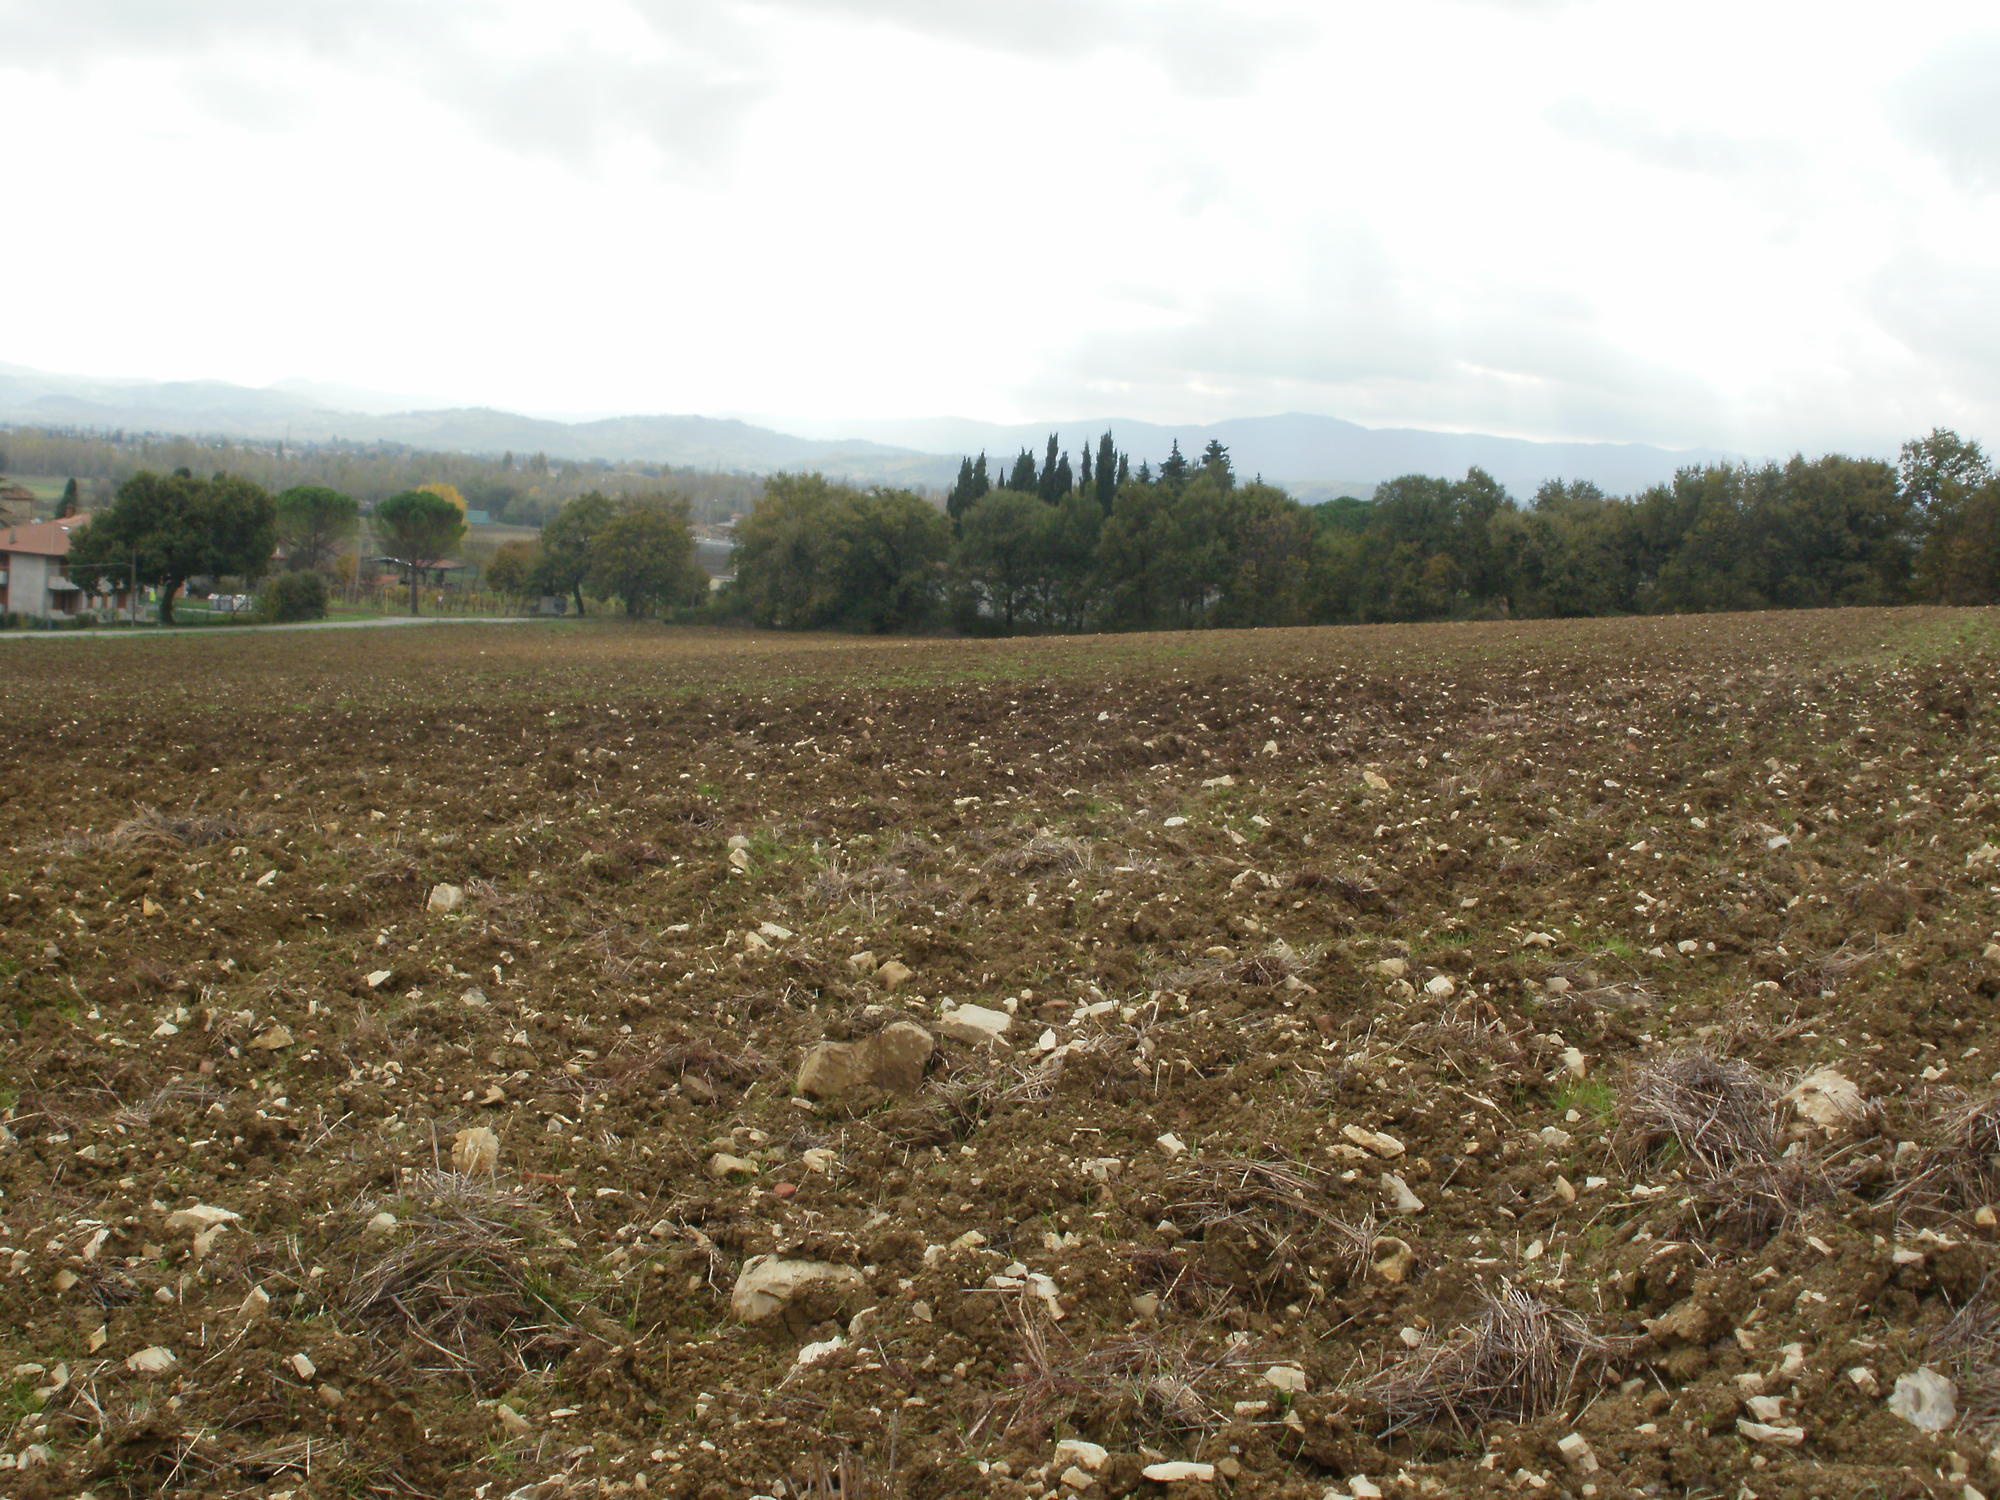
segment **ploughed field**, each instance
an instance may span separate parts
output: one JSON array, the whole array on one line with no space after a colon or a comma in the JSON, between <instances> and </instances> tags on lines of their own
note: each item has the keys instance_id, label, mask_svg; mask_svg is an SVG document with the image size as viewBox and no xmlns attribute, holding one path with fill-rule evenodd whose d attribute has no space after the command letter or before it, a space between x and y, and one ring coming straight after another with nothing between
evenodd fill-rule
<instances>
[{"instance_id":1,"label":"ploughed field","mask_svg":"<svg viewBox=\"0 0 2000 1500\"><path fill-rule=\"evenodd\" d=\"M0 645L10 764L0 810L0 1368L6 1405L0 1496L919 1496L2000 1495L2000 1002L2000 619L1978 611L1918 610L998 642L883 642L690 632L606 624Z\"/></svg>"}]
</instances>

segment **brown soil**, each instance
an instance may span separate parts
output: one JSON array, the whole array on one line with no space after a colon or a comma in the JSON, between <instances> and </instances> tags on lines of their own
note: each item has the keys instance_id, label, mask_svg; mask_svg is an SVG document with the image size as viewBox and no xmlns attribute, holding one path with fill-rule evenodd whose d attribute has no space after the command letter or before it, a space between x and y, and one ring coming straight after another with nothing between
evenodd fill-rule
<instances>
[{"instance_id":1,"label":"brown soil","mask_svg":"<svg viewBox=\"0 0 2000 1500\"><path fill-rule=\"evenodd\" d=\"M1854 1496L2000 1493L1999 1113L1981 1113L2000 1066L2000 624L1989 612L1931 610L981 643L792 639L600 625L0 646L12 761L0 813L0 1368L9 1371L1 1496L1005 1496L1461 1494ZM947 1000L1015 1014L1000 1048L941 1039L921 1088L808 1103L791 1086L806 1049L910 1019L934 1029ZM859 1268L867 1295L815 1293L763 1325L730 1314L742 1263L767 1252ZM1959 1420L1933 1436L1888 1411L1894 1382L1925 1365L1956 1382ZM1815 1068L1857 1085L1860 1109L1825 1128L1785 1096ZM498 1137L498 1171L464 1173L463 1131ZM1212 1478L1161 1483L1142 1471L1170 1459L1214 1465ZM1064 1438L1109 1450L1084 1488ZM853 959L913 970L893 989Z\"/></svg>"}]
</instances>

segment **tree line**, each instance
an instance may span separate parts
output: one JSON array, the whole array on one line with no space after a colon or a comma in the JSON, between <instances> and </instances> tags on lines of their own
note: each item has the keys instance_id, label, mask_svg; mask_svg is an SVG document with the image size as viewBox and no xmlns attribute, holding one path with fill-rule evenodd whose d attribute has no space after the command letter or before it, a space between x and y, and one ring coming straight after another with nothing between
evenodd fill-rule
<instances>
[{"instance_id":1,"label":"tree line","mask_svg":"<svg viewBox=\"0 0 2000 1500\"><path fill-rule=\"evenodd\" d=\"M1942 428L1904 446L1898 463L1833 455L1778 463L1695 466L1635 496L1613 498L1588 481L1549 481L1523 504L1478 468L1455 480L1411 474L1382 484L1373 497L1307 506L1262 480L1242 482L1219 441L1191 460L1175 446L1158 467L1131 463L1106 434L1073 465L1054 436L1041 458L1025 450L1000 472L983 454L964 459L942 513L909 491L839 485L816 475L776 475L736 530L735 578L720 605L760 625L784 628L1035 630L1116 630L1565 616L1931 602L2000 603L2000 480L1981 446Z\"/></svg>"}]
</instances>

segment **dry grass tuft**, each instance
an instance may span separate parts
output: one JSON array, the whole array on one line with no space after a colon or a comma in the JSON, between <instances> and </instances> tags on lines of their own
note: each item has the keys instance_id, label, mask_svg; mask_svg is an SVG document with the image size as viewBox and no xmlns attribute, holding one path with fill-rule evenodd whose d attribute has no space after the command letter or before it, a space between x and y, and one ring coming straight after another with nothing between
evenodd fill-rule
<instances>
[{"instance_id":1,"label":"dry grass tuft","mask_svg":"<svg viewBox=\"0 0 2000 1500\"><path fill-rule=\"evenodd\" d=\"M65 842L65 853L104 851L119 853L186 850L254 837L261 828L243 819L192 812L180 817L171 816L148 804L138 804L134 816L117 824L108 833L72 835Z\"/></svg>"},{"instance_id":2,"label":"dry grass tuft","mask_svg":"<svg viewBox=\"0 0 2000 1500\"><path fill-rule=\"evenodd\" d=\"M2000 1295L1996 1295L1990 1274L1956 1313L1929 1341L1929 1352L1940 1365L1949 1362L1957 1393L1958 1418L1968 1430L1989 1434L2000 1427Z\"/></svg>"},{"instance_id":3,"label":"dry grass tuft","mask_svg":"<svg viewBox=\"0 0 2000 1500\"><path fill-rule=\"evenodd\" d=\"M1508 1282L1497 1293L1486 1292L1479 1322L1406 1357L1351 1390L1350 1395L1380 1409L1387 1422L1383 1436L1418 1426L1444 1426L1468 1435L1493 1420L1533 1421L1561 1410L1581 1383L1618 1351L1619 1342L1594 1333L1583 1316L1551 1304Z\"/></svg>"},{"instance_id":4,"label":"dry grass tuft","mask_svg":"<svg viewBox=\"0 0 2000 1500\"><path fill-rule=\"evenodd\" d=\"M1775 1162L1779 1157L1778 1092L1767 1078L1747 1063L1692 1049L1637 1068L1626 1090L1626 1132L1642 1152L1670 1139L1703 1176L1721 1176L1750 1164Z\"/></svg>"},{"instance_id":5,"label":"dry grass tuft","mask_svg":"<svg viewBox=\"0 0 2000 1500\"><path fill-rule=\"evenodd\" d=\"M522 1371L550 1364L578 1345L582 1335L573 1315L579 1278L569 1243L560 1238L531 1194L488 1177L425 1169L407 1175L402 1196L391 1204L363 1204L364 1218L386 1206L398 1215L398 1225L385 1236L369 1236L348 1269L345 1311L409 1335L403 1351L385 1351L384 1364L416 1374L454 1378L485 1392L503 1387Z\"/></svg>"},{"instance_id":6,"label":"dry grass tuft","mask_svg":"<svg viewBox=\"0 0 2000 1500\"><path fill-rule=\"evenodd\" d=\"M1740 1233L1760 1242L1802 1211L1830 1197L1836 1181L1825 1165L1803 1145L1784 1150L1780 1128L1781 1093L1771 1080L1746 1062L1692 1049L1637 1068L1626 1089L1624 1137L1638 1155L1671 1141L1685 1158L1684 1176L1696 1190L1691 1204L1700 1220L1713 1231Z\"/></svg>"},{"instance_id":7,"label":"dry grass tuft","mask_svg":"<svg viewBox=\"0 0 2000 1500\"><path fill-rule=\"evenodd\" d=\"M985 1407L968 1432L969 1441L989 1432L1043 1440L1059 1431L1124 1427L1136 1438L1159 1438L1216 1430L1231 1420L1224 1396L1232 1373L1258 1362L1244 1343L1230 1343L1220 1352L1199 1351L1195 1339L1137 1333L1082 1348L1045 1314L1037 1299L1023 1295L1008 1306L1008 1320L1018 1344L1013 1387ZM1095 1420L1079 1422L1079 1414L1087 1411Z\"/></svg>"},{"instance_id":8,"label":"dry grass tuft","mask_svg":"<svg viewBox=\"0 0 2000 1500\"><path fill-rule=\"evenodd\" d=\"M2000 1200L2000 1093L1987 1093L1961 1100L1939 1118L1934 1139L1920 1150L1911 1173L1897 1190L1897 1196L1923 1202L1968 1208Z\"/></svg>"},{"instance_id":9,"label":"dry grass tuft","mask_svg":"<svg viewBox=\"0 0 2000 1500\"><path fill-rule=\"evenodd\" d=\"M1089 868L1094 861L1091 846L1083 840L1038 831L1018 845L995 854L987 859L983 866L984 873L1011 876L1052 874L1072 875Z\"/></svg>"},{"instance_id":10,"label":"dry grass tuft","mask_svg":"<svg viewBox=\"0 0 2000 1500\"><path fill-rule=\"evenodd\" d=\"M1170 1176L1165 1214L1208 1248L1221 1265L1234 1261L1253 1290L1263 1297L1293 1296L1312 1275L1317 1260L1336 1264L1350 1283L1364 1276L1377 1241L1372 1216L1358 1226L1338 1219L1326 1205L1326 1185L1320 1173L1291 1161L1235 1158L1195 1163Z\"/></svg>"},{"instance_id":11,"label":"dry grass tuft","mask_svg":"<svg viewBox=\"0 0 2000 1500\"><path fill-rule=\"evenodd\" d=\"M1165 972L1157 981L1159 989L1184 993L1213 987L1277 988L1307 968L1307 960L1289 945L1279 940L1255 953L1227 958L1205 958L1195 964Z\"/></svg>"}]
</instances>

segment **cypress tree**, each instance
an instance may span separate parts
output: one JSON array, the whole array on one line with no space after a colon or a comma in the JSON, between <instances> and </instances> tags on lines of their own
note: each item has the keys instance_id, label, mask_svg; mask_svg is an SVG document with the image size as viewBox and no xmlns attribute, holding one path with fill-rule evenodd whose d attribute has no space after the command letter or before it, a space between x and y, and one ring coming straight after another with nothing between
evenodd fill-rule
<instances>
[{"instance_id":1,"label":"cypress tree","mask_svg":"<svg viewBox=\"0 0 2000 1500\"><path fill-rule=\"evenodd\" d=\"M1066 452L1061 456L1056 470L1054 494L1049 503L1058 504L1070 495L1075 487L1073 474L1069 456Z\"/></svg>"},{"instance_id":2,"label":"cypress tree","mask_svg":"<svg viewBox=\"0 0 2000 1500\"><path fill-rule=\"evenodd\" d=\"M986 453L982 450L974 463L972 475L972 499L976 500L985 496L991 489L988 472L988 463Z\"/></svg>"},{"instance_id":3,"label":"cypress tree","mask_svg":"<svg viewBox=\"0 0 2000 1500\"><path fill-rule=\"evenodd\" d=\"M1024 447L1017 457L1004 487L1033 494L1037 488L1037 470L1032 452Z\"/></svg>"},{"instance_id":4,"label":"cypress tree","mask_svg":"<svg viewBox=\"0 0 2000 1500\"><path fill-rule=\"evenodd\" d=\"M1120 452L1117 457L1116 476L1115 484L1121 486L1131 482L1131 474L1129 462L1129 454Z\"/></svg>"},{"instance_id":5,"label":"cypress tree","mask_svg":"<svg viewBox=\"0 0 2000 1500\"><path fill-rule=\"evenodd\" d=\"M1226 447L1217 439L1211 438L1204 450L1201 462L1203 470L1217 477L1225 491L1234 488L1233 466Z\"/></svg>"},{"instance_id":6,"label":"cypress tree","mask_svg":"<svg viewBox=\"0 0 2000 1500\"><path fill-rule=\"evenodd\" d=\"M1115 451L1112 434L1108 429L1099 439L1096 469L1096 498L1101 509L1108 515L1114 503L1116 483L1126 478L1125 466L1121 457Z\"/></svg>"},{"instance_id":7,"label":"cypress tree","mask_svg":"<svg viewBox=\"0 0 2000 1500\"><path fill-rule=\"evenodd\" d=\"M1052 433L1048 439L1046 452L1036 488L1043 502L1053 504L1060 498L1057 470L1059 435Z\"/></svg>"},{"instance_id":8,"label":"cypress tree","mask_svg":"<svg viewBox=\"0 0 2000 1500\"><path fill-rule=\"evenodd\" d=\"M955 523L973 500L974 474L972 459L968 456L962 459L958 476L947 495L946 512Z\"/></svg>"},{"instance_id":9,"label":"cypress tree","mask_svg":"<svg viewBox=\"0 0 2000 1500\"><path fill-rule=\"evenodd\" d=\"M1080 469L1077 481L1078 487L1088 493L1094 489L1094 479L1092 457L1092 448L1086 443L1080 448Z\"/></svg>"},{"instance_id":10,"label":"cypress tree","mask_svg":"<svg viewBox=\"0 0 2000 1500\"><path fill-rule=\"evenodd\" d=\"M1176 485L1185 480L1190 468L1189 461L1180 453L1177 438L1172 441L1170 454L1161 466L1160 475L1162 482Z\"/></svg>"}]
</instances>

